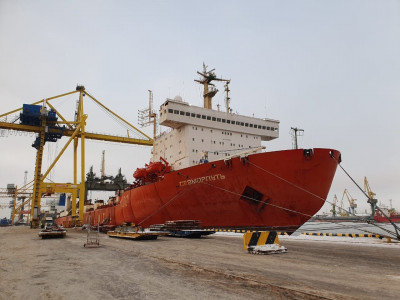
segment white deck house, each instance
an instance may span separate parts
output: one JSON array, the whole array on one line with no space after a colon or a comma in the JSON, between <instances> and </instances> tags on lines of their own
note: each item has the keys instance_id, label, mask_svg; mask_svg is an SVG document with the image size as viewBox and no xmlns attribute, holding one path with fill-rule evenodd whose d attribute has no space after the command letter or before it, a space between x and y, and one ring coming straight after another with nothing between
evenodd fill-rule
<instances>
[{"instance_id":1,"label":"white deck house","mask_svg":"<svg viewBox=\"0 0 400 300\"><path fill-rule=\"evenodd\" d=\"M192 166L201 163L206 158L209 162L222 159L228 156L253 148L261 147L261 141L268 141L279 137L279 121L268 119L262 119L234 114L196 106L191 106L187 103L182 101L179 96L174 99L168 99L161 105L159 115L159 124L173 129L169 132L165 132L156 138L153 151L153 161L159 160L160 156L166 159L173 167L176 170Z\"/></svg>"}]
</instances>

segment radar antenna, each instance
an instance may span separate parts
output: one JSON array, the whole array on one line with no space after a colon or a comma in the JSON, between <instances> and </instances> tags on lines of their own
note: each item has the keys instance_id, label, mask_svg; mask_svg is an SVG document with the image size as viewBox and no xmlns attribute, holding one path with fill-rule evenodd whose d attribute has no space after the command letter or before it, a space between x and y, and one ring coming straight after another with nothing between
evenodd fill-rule
<instances>
[{"instance_id":1,"label":"radar antenna","mask_svg":"<svg viewBox=\"0 0 400 300\"><path fill-rule=\"evenodd\" d=\"M227 82L229 85L230 80L221 78L218 78L214 72L215 68L209 71L207 71L207 67L203 61L203 72L196 71L202 77L199 79L194 81L198 82L204 86L204 91L203 95L204 99L204 108L211 109L212 109L212 98L217 94L218 90L212 82L213 81L220 81Z\"/></svg>"}]
</instances>

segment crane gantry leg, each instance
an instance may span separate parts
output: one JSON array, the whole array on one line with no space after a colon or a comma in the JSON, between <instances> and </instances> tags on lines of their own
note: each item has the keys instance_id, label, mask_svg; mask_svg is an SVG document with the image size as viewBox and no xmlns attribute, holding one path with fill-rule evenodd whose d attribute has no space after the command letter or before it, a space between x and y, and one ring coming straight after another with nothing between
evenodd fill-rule
<instances>
[{"instance_id":1,"label":"crane gantry leg","mask_svg":"<svg viewBox=\"0 0 400 300\"><path fill-rule=\"evenodd\" d=\"M38 228L39 226L40 211L41 193L41 188L40 188L42 180L41 175L42 164L43 152L45 142L46 124L46 116L42 114L41 121L41 130L39 136L40 141L36 156L35 175L34 183L33 196L31 208L31 228Z\"/></svg>"}]
</instances>

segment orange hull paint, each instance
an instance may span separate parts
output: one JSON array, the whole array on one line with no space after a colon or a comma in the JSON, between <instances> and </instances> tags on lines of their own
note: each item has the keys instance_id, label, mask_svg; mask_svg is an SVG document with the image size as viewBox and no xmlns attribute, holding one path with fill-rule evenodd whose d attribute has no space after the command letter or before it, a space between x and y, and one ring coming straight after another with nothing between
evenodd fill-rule
<instances>
[{"instance_id":1,"label":"orange hull paint","mask_svg":"<svg viewBox=\"0 0 400 300\"><path fill-rule=\"evenodd\" d=\"M293 232L315 214L322 206L328 194L341 155L337 150L323 149L314 149L312 155L306 155L302 149L261 153L250 155L244 160L238 157L226 162L222 160L194 166L165 174L163 180L125 191L119 204L113 207L99 209L97 214L91 218L92 225L96 224L99 217L102 224L107 215L109 225L118 225L124 222L130 222L146 227L152 224L160 224L170 220L200 220L202 227L249 228L269 229ZM70 217L56 219L59 225L68 224ZM84 220L88 219L86 213ZM331 152L335 158L331 158Z\"/></svg>"}]
</instances>

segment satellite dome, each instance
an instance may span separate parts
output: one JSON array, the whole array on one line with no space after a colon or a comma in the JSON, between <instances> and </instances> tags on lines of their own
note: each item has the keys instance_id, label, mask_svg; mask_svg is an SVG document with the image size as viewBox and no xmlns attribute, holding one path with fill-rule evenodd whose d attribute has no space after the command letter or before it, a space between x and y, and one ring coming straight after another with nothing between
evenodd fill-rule
<instances>
[{"instance_id":1,"label":"satellite dome","mask_svg":"<svg viewBox=\"0 0 400 300\"><path fill-rule=\"evenodd\" d=\"M176 101L183 102L183 100L181 96L178 95L174 97L175 102Z\"/></svg>"}]
</instances>

